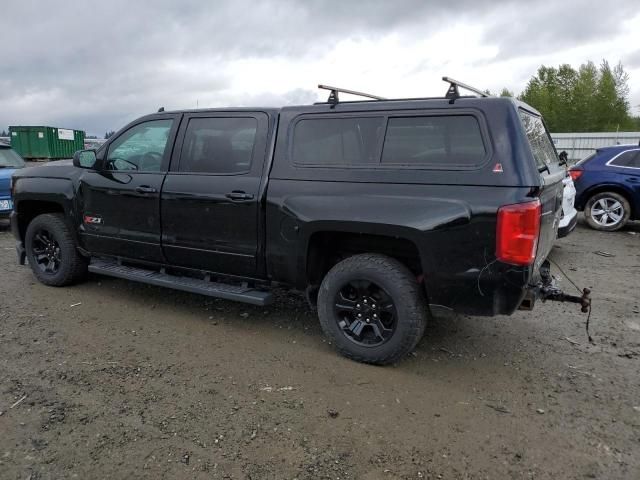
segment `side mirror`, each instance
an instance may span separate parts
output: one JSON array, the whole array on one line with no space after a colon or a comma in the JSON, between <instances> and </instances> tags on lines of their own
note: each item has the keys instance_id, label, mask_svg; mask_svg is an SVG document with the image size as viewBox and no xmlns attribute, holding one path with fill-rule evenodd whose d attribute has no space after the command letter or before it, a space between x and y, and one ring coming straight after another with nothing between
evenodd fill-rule
<instances>
[{"instance_id":1,"label":"side mirror","mask_svg":"<svg viewBox=\"0 0 640 480\"><path fill-rule=\"evenodd\" d=\"M568 154L566 151L562 151L559 155L559 164L562 166L566 166L568 163Z\"/></svg>"},{"instance_id":2,"label":"side mirror","mask_svg":"<svg viewBox=\"0 0 640 480\"><path fill-rule=\"evenodd\" d=\"M97 161L96 152L95 150L81 150L75 152L73 158L73 165L79 168L90 169L94 168Z\"/></svg>"}]
</instances>

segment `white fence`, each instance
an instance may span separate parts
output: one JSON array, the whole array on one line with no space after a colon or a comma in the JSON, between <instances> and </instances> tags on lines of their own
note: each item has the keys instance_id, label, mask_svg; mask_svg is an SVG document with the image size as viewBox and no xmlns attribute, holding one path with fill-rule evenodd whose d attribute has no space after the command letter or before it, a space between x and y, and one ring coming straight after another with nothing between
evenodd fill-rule
<instances>
[{"instance_id":1,"label":"white fence","mask_svg":"<svg viewBox=\"0 0 640 480\"><path fill-rule=\"evenodd\" d=\"M629 144L639 145L640 139L640 132L604 132L600 133L550 133L558 152L567 151L569 162L573 163L591 154L597 149L602 147Z\"/></svg>"}]
</instances>

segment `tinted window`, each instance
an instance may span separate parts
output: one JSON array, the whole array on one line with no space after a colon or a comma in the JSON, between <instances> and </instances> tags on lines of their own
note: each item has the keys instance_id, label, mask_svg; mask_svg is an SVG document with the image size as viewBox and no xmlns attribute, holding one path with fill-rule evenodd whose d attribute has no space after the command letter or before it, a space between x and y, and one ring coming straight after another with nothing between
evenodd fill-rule
<instances>
[{"instance_id":1,"label":"tinted window","mask_svg":"<svg viewBox=\"0 0 640 480\"><path fill-rule=\"evenodd\" d=\"M623 167L640 168L640 150L632 150L623 153L614 158L609 165Z\"/></svg>"},{"instance_id":2,"label":"tinted window","mask_svg":"<svg viewBox=\"0 0 640 480\"><path fill-rule=\"evenodd\" d=\"M379 144L384 132L384 117L363 117L361 118L337 118L303 119L296 124L294 132L293 145L293 155L294 163L312 165L356 165L377 164Z\"/></svg>"},{"instance_id":3,"label":"tinted window","mask_svg":"<svg viewBox=\"0 0 640 480\"><path fill-rule=\"evenodd\" d=\"M188 124L183 145L179 170L183 172L193 172L219 174L240 173L247 172L250 168L257 128L257 120L253 118L239 118L192 118Z\"/></svg>"},{"instance_id":4,"label":"tinted window","mask_svg":"<svg viewBox=\"0 0 640 480\"><path fill-rule=\"evenodd\" d=\"M520 117L535 160L538 167L542 168L558 162L559 160L550 138L543 122L541 118L520 110Z\"/></svg>"},{"instance_id":5,"label":"tinted window","mask_svg":"<svg viewBox=\"0 0 640 480\"><path fill-rule=\"evenodd\" d=\"M23 160L16 152L9 148L4 148L0 147L0 168L21 168L25 166L25 164Z\"/></svg>"},{"instance_id":6,"label":"tinted window","mask_svg":"<svg viewBox=\"0 0 640 480\"><path fill-rule=\"evenodd\" d=\"M157 120L141 123L131 128L118 137L110 146L107 161L107 170L157 172L161 170L162 162L173 120L166 120Z\"/></svg>"},{"instance_id":7,"label":"tinted window","mask_svg":"<svg viewBox=\"0 0 640 480\"><path fill-rule=\"evenodd\" d=\"M382 164L396 164L422 166L473 166L481 164L486 152L477 118L470 115L451 115L449 116L436 116L393 118L389 119L382 157Z\"/></svg>"}]
</instances>

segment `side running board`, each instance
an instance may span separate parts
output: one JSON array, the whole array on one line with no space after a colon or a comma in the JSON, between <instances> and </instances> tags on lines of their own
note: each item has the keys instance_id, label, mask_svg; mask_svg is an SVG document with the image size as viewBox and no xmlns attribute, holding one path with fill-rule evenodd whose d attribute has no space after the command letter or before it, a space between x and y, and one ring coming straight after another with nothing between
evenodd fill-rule
<instances>
[{"instance_id":1,"label":"side running board","mask_svg":"<svg viewBox=\"0 0 640 480\"><path fill-rule=\"evenodd\" d=\"M229 300L237 301L260 306L270 305L274 299L271 293L244 286L240 286L214 282L186 277L182 277L147 269L122 265L114 261L93 258L88 268L90 272L148 284Z\"/></svg>"}]
</instances>

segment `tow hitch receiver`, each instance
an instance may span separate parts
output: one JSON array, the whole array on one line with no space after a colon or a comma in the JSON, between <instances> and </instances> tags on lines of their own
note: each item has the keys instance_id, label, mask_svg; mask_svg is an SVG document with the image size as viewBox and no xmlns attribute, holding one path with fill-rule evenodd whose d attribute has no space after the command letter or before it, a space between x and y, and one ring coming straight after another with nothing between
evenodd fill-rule
<instances>
[{"instance_id":1,"label":"tow hitch receiver","mask_svg":"<svg viewBox=\"0 0 640 480\"><path fill-rule=\"evenodd\" d=\"M548 260L544 262L540 268L541 282L539 290L539 294L543 301L549 300L553 301L568 302L580 304L582 313L589 313L591 305L590 289L584 288L581 296L570 295L565 293L555 285L555 280L550 271L550 264Z\"/></svg>"},{"instance_id":2,"label":"tow hitch receiver","mask_svg":"<svg viewBox=\"0 0 640 480\"><path fill-rule=\"evenodd\" d=\"M533 286L529 293L525 297L520 308L524 310L532 310L536 297L544 301L548 300L552 301L567 302L579 304L583 313L589 313L591 305L590 289L584 288L581 296L566 294L557 286L554 278L550 272L550 265L548 261L545 261L540 268L540 274L541 280L537 285Z\"/></svg>"}]
</instances>

